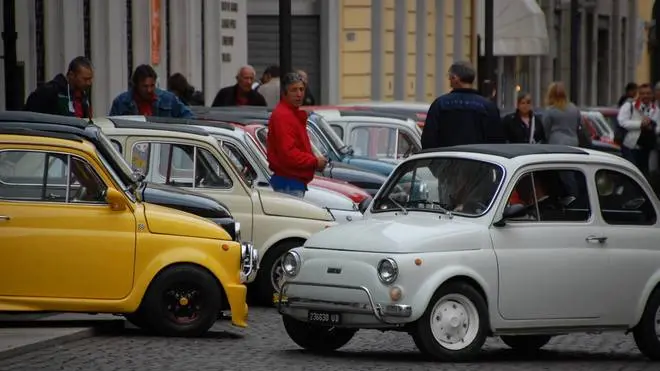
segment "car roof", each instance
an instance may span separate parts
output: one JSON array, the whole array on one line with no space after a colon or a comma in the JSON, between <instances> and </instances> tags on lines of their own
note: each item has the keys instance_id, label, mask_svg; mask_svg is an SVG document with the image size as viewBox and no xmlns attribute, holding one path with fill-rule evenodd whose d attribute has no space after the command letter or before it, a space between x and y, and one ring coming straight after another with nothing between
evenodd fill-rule
<instances>
[{"instance_id":1,"label":"car roof","mask_svg":"<svg viewBox=\"0 0 660 371\"><path fill-rule=\"evenodd\" d=\"M505 144L472 144L447 147L424 149L417 154L432 153L458 152L482 154L511 159L522 156L534 155L555 154L580 155L590 155L588 151L578 148L564 145L542 144L528 144L509 143Z\"/></svg>"},{"instance_id":2,"label":"car roof","mask_svg":"<svg viewBox=\"0 0 660 371\"><path fill-rule=\"evenodd\" d=\"M198 135L205 136L209 136L209 134L206 130L189 125L186 125L185 122L164 122L160 121L156 122L149 121L139 121L114 117L108 117L107 120L114 125L115 128L124 129L158 130L163 130ZM151 119L147 117L147 120Z\"/></svg>"},{"instance_id":3,"label":"car roof","mask_svg":"<svg viewBox=\"0 0 660 371\"><path fill-rule=\"evenodd\" d=\"M88 120L72 117L22 111L4 111L0 113L0 128L3 134L8 134L45 137L73 140L79 142L86 140L96 144L97 140L96 134L99 128Z\"/></svg>"}]
</instances>

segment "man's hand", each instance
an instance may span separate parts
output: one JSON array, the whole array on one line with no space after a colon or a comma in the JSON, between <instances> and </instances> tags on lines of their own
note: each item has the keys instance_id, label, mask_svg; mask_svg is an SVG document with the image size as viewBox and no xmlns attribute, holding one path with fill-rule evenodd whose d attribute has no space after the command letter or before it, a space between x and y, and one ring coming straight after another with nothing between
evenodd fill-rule
<instances>
[{"instance_id":1,"label":"man's hand","mask_svg":"<svg viewBox=\"0 0 660 371\"><path fill-rule=\"evenodd\" d=\"M642 120L641 124L642 128L648 128L652 122L650 118L645 116L645 117L642 118Z\"/></svg>"},{"instance_id":2,"label":"man's hand","mask_svg":"<svg viewBox=\"0 0 660 371\"><path fill-rule=\"evenodd\" d=\"M325 168L328 162L327 158L324 156L320 155L315 157L317 157L317 164L316 168L321 171Z\"/></svg>"}]
</instances>

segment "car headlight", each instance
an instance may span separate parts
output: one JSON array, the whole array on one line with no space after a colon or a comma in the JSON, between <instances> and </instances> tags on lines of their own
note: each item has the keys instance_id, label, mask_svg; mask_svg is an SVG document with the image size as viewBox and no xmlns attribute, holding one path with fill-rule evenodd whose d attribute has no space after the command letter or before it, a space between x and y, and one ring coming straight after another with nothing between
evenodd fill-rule
<instances>
[{"instance_id":1,"label":"car headlight","mask_svg":"<svg viewBox=\"0 0 660 371\"><path fill-rule=\"evenodd\" d=\"M391 258L387 258L380 261L377 266L377 270L379 279L385 284L391 284L396 281L399 272L398 267L395 261Z\"/></svg>"},{"instance_id":2,"label":"car headlight","mask_svg":"<svg viewBox=\"0 0 660 371\"><path fill-rule=\"evenodd\" d=\"M288 251L284 256L281 262L281 266L285 274L291 277L295 276L299 273L301 262L300 256L297 252L293 251Z\"/></svg>"},{"instance_id":3,"label":"car headlight","mask_svg":"<svg viewBox=\"0 0 660 371\"><path fill-rule=\"evenodd\" d=\"M240 278L242 283L250 283L254 281L256 277L259 266L259 257L258 252L251 243L247 242L242 242L241 247Z\"/></svg>"}]
</instances>

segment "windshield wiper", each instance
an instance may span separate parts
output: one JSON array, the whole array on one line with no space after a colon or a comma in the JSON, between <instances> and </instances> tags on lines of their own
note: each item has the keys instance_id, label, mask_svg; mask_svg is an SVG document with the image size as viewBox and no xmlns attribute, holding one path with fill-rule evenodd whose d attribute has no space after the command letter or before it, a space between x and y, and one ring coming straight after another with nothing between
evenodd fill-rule
<instances>
[{"instance_id":1,"label":"windshield wiper","mask_svg":"<svg viewBox=\"0 0 660 371\"><path fill-rule=\"evenodd\" d=\"M407 209L398 202L391 196L393 195L388 195L388 199L396 206L402 210L403 215L407 215L408 213Z\"/></svg>"},{"instance_id":2,"label":"windshield wiper","mask_svg":"<svg viewBox=\"0 0 660 371\"><path fill-rule=\"evenodd\" d=\"M416 200L408 202L411 203L421 203L425 205L432 205L435 207L432 209L448 215L450 216L452 215L452 211L450 211L443 207L440 203L435 201L419 200Z\"/></svg>"}]
</instances>

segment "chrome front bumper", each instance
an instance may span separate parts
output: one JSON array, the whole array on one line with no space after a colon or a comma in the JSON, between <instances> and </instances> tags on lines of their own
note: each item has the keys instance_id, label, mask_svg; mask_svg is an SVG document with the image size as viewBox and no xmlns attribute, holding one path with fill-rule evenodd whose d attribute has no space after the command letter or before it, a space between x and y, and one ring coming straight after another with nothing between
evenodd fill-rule
<instances>
[{"instance_id":1,"label":"chrome front bumper","mask_svg":"<svg viewBox=\"0 0 660 371\"><path fill-rule=\"evenodd\" d=\"M392 321L391 318L406 318L412 316L412 306L403 304L384 304L376 303L369 289L363 286L328 284L305 282L293 282L285 281L282 285L276 298L278 311L281 314L288 314L288 309L299 309L331 311L349 314L368 315L373 316L376 320L382 324L396 326L402 326L406 323L399 321ZM286 288L292 285L345 289L362 291L365 295L368 303L345 302L300 298L286 298Z\"/></svg>"},{"instance_id":2,"label":"chrome front bumper","mask_svg":"<svg viewBox=\"0 0 660 371\"><path fill-rule=\"evenodd\" d=\"M254 247L252 243L248 242L241 242L241 251L240 278L242 283L250 283L254 281L257 275L258 270L259 266L259 256L258 252Z\"/></svg>"}]
</instances>

